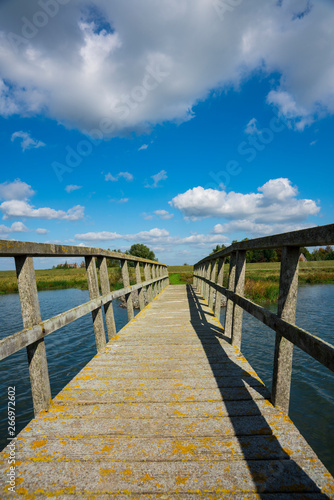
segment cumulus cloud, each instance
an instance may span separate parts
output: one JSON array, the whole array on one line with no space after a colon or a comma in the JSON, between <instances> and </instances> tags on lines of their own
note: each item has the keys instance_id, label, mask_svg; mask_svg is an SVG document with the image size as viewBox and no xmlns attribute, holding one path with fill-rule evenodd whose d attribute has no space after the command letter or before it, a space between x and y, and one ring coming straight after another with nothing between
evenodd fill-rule
<instances>
[{"instance_id":1,"label":"cumulus cloud","mask_svg":"<svg viewBox=\"0 0 334 500\"><path fill-rule=\"evenodd\" d=\"M14 233L28 232L30 230L21 222L15 222L9 227L4 225L0 225L0 239L4 239L8 238L9 234Z\"/></svg>"},{"instance_id":2,"label":"cumulus cloud","mask_svg":"<svg viewBox=\"0 0 334 500\"><path fill-rule=\"evenodd\" d=\"M151 177L153 180L153 184L146 184L145 187L150 188L157 188L160 181L168 179L167 178L167 173L165 170L161 170L161 171Z\"/></svg>"},{"instance_id":3,"label":"cumulus cloud","mask_svg":"<svg viewBox=\"0 0 334 500\"><path fill-rule=\"evenodd\" d=\"M223 190L206 189L200 186L196 187L176 196L169 204L178 209L188 218L222 217L229 220L246 220L259 223L271 224L282 222L289 222L293 223L302 222L306 220L309 215L318 215L320 208L315 201L308 199L297 199L297 188L291 185L291 180L284 178L279 178L270 180L262 186L258 188L258 193L243 194L232 191L228 193Z\"/></svg>"},{"instance_id":4,"label":"cumulus cloud","mask_svg":"<svg viewBox=\"0 0 334 500\"><path fill-rule=\"evenodd\" d=\"M248 135L258 135L261 133L257 126L257 120L256 118L252 118L248 123L245 129L245 133Z\"/></svg>"},{"instance_id":5,"label":"cumulus cloud","mask_svg":"<svg viewBox=\"0 0 334 500\"><path fill-rule=\"evenodd\" d=\"M109 181L116 182L121 178L125 178L124 179L129 182L134 180L132 179L134 178L132 174L128 172L119 172L118 174L114 176L110 173L106 174L105 177L105 181Z\"/></svg>"},{"instance_id":6,"label":"cumulus cloud","mask_svg":"<svg viewBox=\"0 0 334 500\"><path fill-rule=\"evenodd\" d=\"M193 106L213 89L236 87L257 69L281 74L279 82L274 83L268 102L287 113L300 129L316 117L319 111L334 113L334 10L329 0L288 2L284 1L249 0L231 9L223 20L214 7L215 3L207 0L178 1L162 0L158 2L130 0L126 2L92 1L90 10L83 2L75 0L59 6L59 11L46 28L36 28L33 36L22 38L23 31L27 29L22 15L31 22L36 12L36 2L2 2L0 25L0 112L3 117L21 113L26 116L43 113L69 127L74 127L86 132L103 128L104 137L129 134L133 131L147 130L151 125L169 120L187 120L193 116ZM108 127L103 126L107 117Z\"/></svg>"},{"instance_id":7,"label":"cumulus cloud","mask_svg":"<svg viewBox=\"0 0 334 500\"><path fill-rule=\"evenodd\" d=\"M65 187L65 191L68 193L70 193L76 190L78 190L82 188L82 186L74 185L68 185Z\"/></svg>"},{"instance_id":8,"label":"cumulus cloud","mask_svg":"<svg viewBox=\"0 0 334 500\"><path fill-rule=\"evenodd\" d=\"M13 182L7 182L0 184L0 198L5 200L0 205L0 210L3 214L3 220L18 217L50 219L54 219L74 221L82 219L84 216L84 207L80 205L77 205L66 211L53 209L48 207L36 208L29 202L29 198L35 194L30 185L17 179Z\"/></svg>"},{"instance_id":9,"label":"cumulus cloud","mask_svg":"<svg viewBox=\"0 0 334 500\"><path fill-rule=\"evenodd\" d=\"M28 149L36 149L45 146L45 145L46 144L41 141L32 138L29 133L22 131L18 131L14 133L13 133L11 137L11 139L12 143L16 138L20 139L22 150L24 151Z\"/></svg>"},{"instance_id":10,"label":"cumulus cloud","mask_svg":"<svg viewBox=\"0 0 334 500\"><path fill-rule=\"evenodd\" d=\"M38 208L34 208L29 202L18 200L4 201L0 206L0 209L3 214L3 219L8 219L16 217L36 218L45 219L54 219L74 221L82 219L84 216L84 207L80 205L77 205L67 211L57 210L48 207Z\"/></svg>"},{"instance_id":11,"label":"cumulus cloud","mask_svg":"<svg viewBox=\"0 0 334 500\"><path fill-rule=\"evenodd\" d=\"M31 186L26 183L21 181L20 179L16 179L15 181L11 182L5 182L0 185L0 199L7 200L25 200L33 196L36 193L32 190Z\"/></svg>"},{"instance_id":12,"label":"cumulus cloud","mask_svg":"<svg viewBox=\"0 0 334 500\"><path fill-rule=\"evenodd\" d=\"M48 233L49 231L46 229L42 228L38 228L37 230L36 228L36 233L40 235L43 235Z\"/></svg>"},{"instance_id":13,"label":"cumulus cloud","mask_svg":"<svg viewBox=\"0 0 334 500\"><path fill-rule=\"evenodd\" d=\"M138 151L145 150L149 147L148 146L147 144L143 144L138 150Z\"/></svg>"},{"instance_id":14,"label":"cumulus cloud","mask_svg":"<svg viewBox=\"0 0 334 500\"><path fill-rule=\"evenodd\" d=\"M230 222L223 224L216 224L213 229L213 234L220 234L243 233L253 237L262 236L287 232L313 227L316 225L311 223L305 224L291 224L287 223L269 224L262 224L254 222L245 219Z\"/></svg>"}]
</instances>

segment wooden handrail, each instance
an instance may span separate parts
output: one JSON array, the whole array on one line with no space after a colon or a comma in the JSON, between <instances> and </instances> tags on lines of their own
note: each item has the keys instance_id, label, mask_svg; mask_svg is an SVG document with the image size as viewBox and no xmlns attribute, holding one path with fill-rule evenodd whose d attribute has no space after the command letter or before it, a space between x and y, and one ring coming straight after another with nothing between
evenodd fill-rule
<instances>
[{"instance_id":1,"label":"wooden handrail","mask_svg":"<svg viewBox=\"0 0 334 500\"><path fill-rule=\"evenodd\" d=\"M35 414L50 407L51 391L49 379L44 337L70 323L87 314L92 314L97 351L101 351L106 345L106 337L103 318L103 307L105 315L108 337L109 339L116 334L116 329L112 304L112 300L125 295L129 322L134 316L132 297L132 292L138 289L140 309L144 307L143 289L147 286L149 302L153 299L158 291L162 291L169 284L167 266L158 262L112 251L87 247L54 245L50 244L0 240L0 257L14 257L15 261L23 323L24 329L1 340L0 345L0 361L24 348L27 349L29 368L34 410ZM90 301L73 308L45 321L41 321L33 258L37 256L52 257L83 257L85 260ZM107 265L107 259L118 260L121 265L124 288L111 293ZM136 284L131 286L127 262L135 263ZM140 263L144 266L145 281L141 282ZM102 296L99 288L98 273L99 273ZM153 286L155 293L151 295Z\"/></svg>"},{"instance_id":2,"label":"wooden handrail","mask_svg":"<svg viewBox=\"0 0 334 500\"><path fill-rule=\"evenodd\" d=\"M295 345L334 372L334 346L328 343L295 325L300 247L327 245L334 244L334 224L239 242L233 244L227 248L207 256L194 265L194 283L218 316L220 309L220 299L221 293L227 297L224 331L226 336L231 338L231 343L237 347L241 347L242 315L244 310L268 326L276 332L272 390L272 397L273 403L287 413L289 408L293 347ZM263 249L282 248L278 305L277 316L243 297L244 290L246 259L246 251ZM224 262L230 256L228 288L222 287ZM213 290L215 290L217 304L213 304ZM216 270L218 260L218 273Z\"/></svg>"}]
</instances>

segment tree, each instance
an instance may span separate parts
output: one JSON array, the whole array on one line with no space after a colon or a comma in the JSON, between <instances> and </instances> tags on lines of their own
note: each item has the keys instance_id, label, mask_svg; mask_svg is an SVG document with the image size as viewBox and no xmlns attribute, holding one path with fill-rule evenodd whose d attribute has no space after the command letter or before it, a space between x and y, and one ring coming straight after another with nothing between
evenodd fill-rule
<instances>
[{"instance_id":1,"label":"tree","mask_svg":"<svg viewBox=\"0 0 334 500\"><path fill-rule=\"evenodd\" d=\"M149 249L146 245L142 244L133 244L129 250L129 254L140 258L152 260L157 260L153 251Z\"/></svg>"}]
</instances>

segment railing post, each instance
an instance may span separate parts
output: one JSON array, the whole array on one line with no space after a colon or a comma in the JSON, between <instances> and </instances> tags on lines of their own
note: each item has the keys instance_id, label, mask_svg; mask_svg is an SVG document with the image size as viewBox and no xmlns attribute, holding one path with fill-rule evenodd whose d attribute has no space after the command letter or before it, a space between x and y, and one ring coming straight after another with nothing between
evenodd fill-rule
<instances>
[{"instance_id":1,"label":"railing post","mask_svg":"<svg viewBox=\"0 0 334 500\"><path fill-rule=\"evenodd\" d=\"M282 247L279 293L277 315L288 322L294 324L295 320L297 299L298 277L299 259L300 251L298 247ZM289 407L292 363L293 353L293 344L282 336L280 333L276 332L275 349L272 388L272 400L274 405L280 408L288 414Z\"/></svg>"},{"instance_id":2,"label":"railing post","mask_svg":"<svg viewBox=\"0 0 334 500\"><path fill-rule=\"evenodd\" d=\"M125 259L121 261L122 274L123 284L125 288L130 286L130 282L128 269L127 260ZM130 321L134 318L134 314L132 297L131 292L126 294L125 293L126 308L127 306L128 321Z\"/></svg>"},{"instance_id":3,"label":"railing post","mask_svg":"<svg viewBox=\"0 0 334 500\"><path fill-rule=\"evenodd\" d=\"M104 257L98 259L99 275L100 275L101 291L102 295L106 295L106 294L110 293L110 285L108 271L107 263L107 259ZM117 333L116 330L112 300L104 305L104 309L107 329L108 337L108 341Z\"/></svg>"},{"instance_id":4,"label":"railing post","mask_svg":"<svg viewBox=\"0 0 334 500\"><path fill-rule=\"evenodd\" d=\"M138 291L138 297L140 310L144 309L145 305L144 300L144 291L142 286ZM140 262L136 262L135 265L136 282L137 284L141 284L142 282L141 277L140 266Z\"/></svg>"},{"instance_id":5,"label":"railing post","mask_svg":"<svg viewBox=\"0 0 334 500\"><path fill-rule=\"evenodd\" d=\"M223 284L223 278L224 268L225 258L223 258L218 260L218 269L217 284L220 286L224 285ZM215 316L219 319L220 319L221 305L222 294L217 289L216 292L216 298L214 312Z\"/></svg>"},{"instance_id":6,"label":"railing post","mask_svg":"<svg viewBox=\"0 0 334 500\"><path fill-rule=\"evenodd\" d=\"M201 283L200 290L201 295L204 297L205 289L205 283L203 279L201 279ZM205 276L206 263L203 263L201 267L201 277L204 278Z\"/></svg>"},{"instance_id":7,"label":"railing post","mask_svg":"<svg viewBox=\"0 0 334 500\"><path fill-rule=\"evenodd\" d=\"M158 265L156 267L156 277L159 278L161 277L161 267L162 266ZM158 295L161 291L161 281L157 282L157 289Z\"/></svg>"},{"instance_id":8,"label":"railing post","mask_svg":"<svg viewBox=\"0 0 334 500\"><path fill-rule=\"evenodd\" d=\"M169 275L168 268L166 265L165 270L165 274L166 278L165 282L165 286L166 288L169 284Z\"/></svg>"},{"instance_id":9,"label":"railing post","mask_svg":"<svg viewBox=\"0 0 334 500\"><path fill-rule=\"evenodd\" d=\"M146 263L145 263L144 267L144 271L145 281L149 281L151 279L150 268L150 264ZM150 285L147 286L148 303L149 302L151 302L153 298L152 287L151 283Z\"/></svg>"},{"instance_id":10,"label":"railing post","mask_svg":"<svg viewBox=\"0 0 334 500\"><path fill-rule=\"evenodd\" d=\"M210 281L215 282L216 280L216 268L217 260L213 260L215 261L211 261L211 266ZM209 306L212 310L213 309L214 297L214 293L217 291L211 285L209 288Z\"/></svg>"},{"instance_id":11,"label":"railing post","mask_svg":"<svg viewBox=\"0 0 334 500\"><path fill-rule=\"evenodd\" d=\"M197 287L197 277L194 275L197 273L197 269L196 265L194 265L193 272L193 285L196 289Z\"/></svg>"},{"instance_id":12,"label":"railing post","mask_svg":"<svg viewBox=\"0 0 334 500\"><path fill-rule=\"evenodd\" d=\"M156 279L156 274L155 265L153 264L151 264L151 269L152 279ZM157 295L157 290L156 283L153 283L152 286L152 293L154 299Z\"/></svg>"},{"instance_id":13,"label":"railing post","mask_svg":"<svg viewBox=\"0 0 334 500\"><path fill-rule=\"evenodd\" d=\"M236 257L235 276L235 285L234 290L237 295L243 296L244 294L245 277L246 263L246 251L237 251ZM232 338L231 343L240 349L241 345L242 325L243 309L235 303L234 305L233 311L232 334Z\"/></svg>"},{"instance_id":14,"label":"railing post","mask_svg":"<svg viewBox=\"0 0 334 500\"><path fill-rule=\"evenodd\" d=\"M233 313L234 305L233 301L227 300L225 319L224 334L231 339L232 335ZM229 272L228 285L228 290L234 291L235 285L235 270L236 252L232 252L230 256Z\"/></svg>"},{"instance_id":15,"label":"railing post","mask_svg":"<svg viewBox=\"0 0 334 500\"><path fill-rule=\"evenodd\" d=\"M208 280L210 280L211 272L211 261L208 261L205 268L205 278ZM209 298L209 293L210 287L208 283L205 283L204 290L204 297L207 302L208 302Z\"/></svg>"},{"instance_id":16,"label":"railing post","mask_svg":"<svg viewBox=\"0 0 334 500\"><path fill-rule=\"evenodd\" d=\"M30 344L27 348L27 354L28 360L34 411L35 416L41 410L48 410L51 399L51 392L44 338ZM29 328L41 322L41 318L34 268L32 257L25 256L15 257L16 271L23 323L24 328Z\"/></svg>"},{"instance_id":17,"label":"railing post","mask_svg":"<svg viewBox=\"0 0 334 500\"><path fill-rule=\"evenodd\" d=\"M96 257L86 256L85 261L87 274L87 278L90 300L96 299L100 296L98 282L96 267ZM106 345L106 338L104 328L102 312L102 308L100 307L92 312L93 323L96 343L97 352L101 351Z\"/></svg>"}]
</instances>

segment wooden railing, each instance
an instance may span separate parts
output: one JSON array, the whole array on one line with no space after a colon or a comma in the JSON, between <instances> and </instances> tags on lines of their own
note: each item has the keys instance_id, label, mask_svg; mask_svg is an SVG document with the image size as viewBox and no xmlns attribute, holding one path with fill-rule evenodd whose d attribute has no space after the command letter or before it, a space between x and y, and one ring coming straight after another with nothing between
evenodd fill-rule
<instances>
[{"instance_id":1,"label":"wooden railing","mask_svg":"<svg viewBox=\"0 0 334 500\"><path fill-rule=\"evenodd\" d=\"M0 361L23 348L27 349L29 368L34 410L35 414L42 410L47 410L51 400L51 393L44 338L51 333L87 314L92 313L93 322L97 351L101 351L106 345L106 338L103 319L103 306L105 316L107 331L109 339L116 334L116 329L112 304L113 299L125 296L128 318L130 322L134 317L134 313L131 292L138 290L139 305L140 309L144 309L144 288L146 288L149 302L169 284L168 272L166 265L157 262L107 250L85 247L55 245L1 240L0 245L0 257L14 257L24 329L1 340L0 345ZM90 301L42 322L40 310L33 261L33 257L84 257L85 260ZM120 262L124 288L111 292L107 264L107 259L112 259ZM135 269L136 284L131 286L128 268L128 262L134 263ZM145 282L141 280L141 263L143 267ZM97 268L99 273L101 293L99 287Z\"/></svg>"},{"instance_id":2,"label":"wooden railing","mask_svg":"<svg viewBox=\"0 0 334 500\"><path fill-rule=\"evenodd\" d=\"M222 294L227 297L224 334L231 339L232 344L240 348L241 344L242 324L243 311L246 311L276 332L272 387L272 402L287 413L289 408L293 346L297 346L329 369L334 371L334 346L295 325L300 247L330 245L334 243L334 224L324 226L244 241L236 243L225 249L208 256L194 265L194 283L219 318L220 314ZM274 314L244 297L244 290L246 263L246 250L282 248L278 304L277 314ZM224 262L230 256L228 288L223 287ZM214 289L216 294L214 303Z\"/></svg>"}]
</instances>

